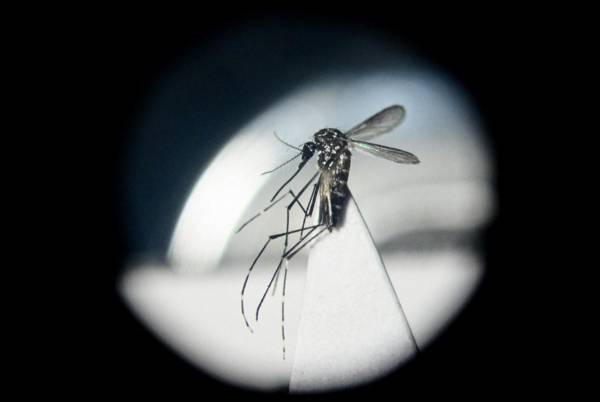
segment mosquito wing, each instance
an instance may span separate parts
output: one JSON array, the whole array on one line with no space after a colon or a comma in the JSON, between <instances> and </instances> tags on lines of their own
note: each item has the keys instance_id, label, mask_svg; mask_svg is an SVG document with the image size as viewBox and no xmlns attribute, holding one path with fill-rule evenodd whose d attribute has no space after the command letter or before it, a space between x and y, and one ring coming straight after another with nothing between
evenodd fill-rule
<instances>
[{"instance_id":1,"label":"mosquito wing","mask_svg":"<svg viewBox=\"0 0 600 402\"><path fill-rule=\"evenodd\" d=\"M345 136L352 139L365 140L370 139L390 131L401 123L405 115L405 109L399 105L394 105L384 109L378 113L346 132Z\"/></svg>"},{"instance_id":2,"label":"mosquito wing","mask_svg":"<svg viewBox=\"0 0 600 402\"><path fill-rule=\"evenodd\" d=\"M416 156L409 152L394 148L381 145L360 141L353 140L349 141L354 145L354 147L362 151L366 152L375 156L384 158L397 163L412 164L416 164L420 162Z\"/></svg>"}]
</instances>

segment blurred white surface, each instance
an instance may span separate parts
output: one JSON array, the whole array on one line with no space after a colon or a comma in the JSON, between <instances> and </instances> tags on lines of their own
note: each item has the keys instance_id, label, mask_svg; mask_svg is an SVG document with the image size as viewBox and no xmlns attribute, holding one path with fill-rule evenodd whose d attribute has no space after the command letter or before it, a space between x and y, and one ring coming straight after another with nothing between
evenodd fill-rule
<instances>
[{"instance_id":1,"label":"blurred white surface","mask_svg":"<svg viewBox=\"0 0 600 402\"><path fill-rule=\"evenodd\" d=\"M268 297L262 310L260 321L253 325L255 333L251 334L246 328L240 313L240 292L242 281L248 267L244 264L200 275L181 275L164 266L145 264L131 267L120 284L121 292L130 307L151 330L170 345L176 353L208 373L230 383L245 387L267 390L289 385L293 359L281 360L280 299ZM483 273L479 258L473 254L447 251L425 255L412 255L401 253L384 256L384 261L397 294L401 296L402 307L409 321L419 347L423 348L448 322L460 310ZM304 262L295 259L290 262L286 295L286 336L288 355L294 356L303 297L306 271ZM248 294L248 309L252 312L278 261L266 260L261 268L254 273L251 290Z\"/></svg>"}]
</instances>

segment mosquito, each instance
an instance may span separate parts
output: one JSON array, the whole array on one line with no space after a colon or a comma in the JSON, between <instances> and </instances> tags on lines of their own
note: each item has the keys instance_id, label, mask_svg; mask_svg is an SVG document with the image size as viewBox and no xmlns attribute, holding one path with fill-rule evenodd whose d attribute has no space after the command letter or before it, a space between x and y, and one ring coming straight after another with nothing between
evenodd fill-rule
<instances>
[{"instance_id":1,"label":"mosquito","mask_svg":"<svg viewBox=\"0 0 600 402\"><path fill-rule=\"evenodd\" d=\"M352 153L354 149L398 163L409 164L419 164L419 159L412 153L398 149L365 141L389 132L402 122L406 113L401 105L393 105L382 110L344 133L334 128L324 128L313 134L313 141L308 141L299 148L287 143L276 136L279 141L298 151L297 155L272 170L263 173L270 173L301 157L301 161L292 176L282 184L272 197L269 205L240 226L236 233L240 231L251 222L289 195L293 198L286 208L286 231L270 235L249 268L241 289L241 313L247 328L253 332L245 312L244 295L251 272L271 241L284 237L283 250L278 264L256 309L254 320L258 321L260 309L269 291L273 286L273 293L282 268L284 269L281 312L281 331L283 347L283 359L285 359L285 296L288 262L306 246L324 233L329 232L343 224L343 217L348 198L348 180ZM290 189L280 196L282 192L306 165L316 153L318 170L304 186L296 193ZM290 230L290 211L296 204L304 214L301 228ZM315 225L306 226L307 219L313 214L318 199L318 213ZM300 198L313 183L311 194L306 205L302 205ZM298 240L290 246L289 239L291 234L298 234Z\"/></svg>"}]
</instances>

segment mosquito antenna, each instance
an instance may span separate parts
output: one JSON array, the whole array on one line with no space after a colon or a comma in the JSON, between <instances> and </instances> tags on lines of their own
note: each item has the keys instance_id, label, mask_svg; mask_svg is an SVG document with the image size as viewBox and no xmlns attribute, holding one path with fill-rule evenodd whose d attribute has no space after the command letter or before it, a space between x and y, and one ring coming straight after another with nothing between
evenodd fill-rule
<instances>
[{"instance_id":1,"label":"mosquito antenna","mask_svg":"<svg viewBox=\"0 0 600 402\"><path fill-rule=\"evenodd\" d=\"M263 175L271 173L284 166L292 161L302 155L302 152L299 153L287 161L285 162L273 169L268 171L262 172L261 175Z\"/></svg>"},{"instance_id":2,"label":"mosquito antenna","mask_svg":"<svg viewBox=\"0 0 600 402\"><path fill-rule=\"evenodd\" d=\"M295 149L299 151L303 151L301 149L286 142L279 137L275 131L273 133L276 138L282 143L287 146Z\"/></svg>"}]
</instances>

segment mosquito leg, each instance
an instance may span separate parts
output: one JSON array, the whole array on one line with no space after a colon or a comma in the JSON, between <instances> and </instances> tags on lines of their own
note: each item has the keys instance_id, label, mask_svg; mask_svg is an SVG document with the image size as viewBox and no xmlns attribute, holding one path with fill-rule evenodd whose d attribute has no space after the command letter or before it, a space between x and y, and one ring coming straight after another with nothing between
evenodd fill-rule
<instances>
[{"instance_id":1,"label":"mosquito leg","mask_svg":"<svg viewBox=\"0 0 600 402\"><path fill-rule=\"evenodd\" d=\"M256 310L256 314L255 318L258 322L259 313L263 303L277 275L281 268L281 266L285 258L289 259L288 254L292 251L304 240L315 230L323 224L319 224L321 225L316 225L312 227L305 237L300 240L288 251L282 256L277 267L270 280L263 294ZM273 236L279 237L284 235L289 232L282 233ZM298 232L302 229L296 229L298 230L291 231L288 233Z\"/></svg>"},{"instance_id":2,"label":"mosquito leg","mask_svg":"<svg viewBox=\"0 0 600 402\"><path fill-rule=\"evenodd\" d=\"M306 164L303 162L301 162L295 173L285 182L283 184L276 192L271 199L271 201L273 201L285 186L291 182L298 174L304 166Z\"/></svg>"},{"instance_id":3,"label":"mosquito leg","mask_svg":"<svg viewBox=\"0 0 600 402\"><path fill-rule=\"evenodd\" d=\"M280 274L280 271L278 271L275 278L271 292L271 296L274 296L276 294L276 290Z\"/></svg>"},{"instance_id":4,"label":"mosquito leg","mask_svg":"<svg viewBox=\"0 0 600 402\"><path fill-rule=\"evenodd\" d=\"M308 205L307 203L307 208L304 208L299 200L300 196L304 193L312 181L314 181L317 175L314 175L303 187L296 196L290 189L290 193L294 197L290 204L287 206L286 217L286 233L282 255L287 252L288 240L289 229L290 215L290 211L294 204L297 203L304 213L304 219L303 226L306 219ZM272 296L275 295L279 277L279 271L277 273L272 291Z\"/></svg>"},{"instance_id":5,"label":"mosquito leg","mask_svg":"<svg viewBox=\"0 0 600 402\"><path fill-rule=\"evenodd\" d=\"M271 200L271 204L269 205L250 219L240 226L236 233L239 233L243 228L279 202L289 193L294 197L291 203L287 206L286 217L286 227L284 248L282 254L286 254L287 250L289 229L289 219L290 211L294 204L298 204L298 205L304 213L306 220L307 209L303 207L303 206L299 200L300 196L304 193L307 188L317 176L319 173L318 171L303 187L297 195L294 194L292 190L278 198L275 202L273 200L281 190L283 186L279 189L275 195ZM284 185L291 181L302 168L305 162L302 162L297 171ZM275 285L273 289L274 294L279 275L277 274ZM264 246L259 255L264 251ZM243 310L243 303L242 308Z\"/></svg>"},{"instance_id":6,"label":"mosquito leg","mask_svg":"<svg viewBox=\"0 0 600 402\"><path fill-rule=\"evenodd\" d=\"M270 236L270 238L275 239L286 235L287 234L291 234L300 232L303 229L294 229L296 230L291 230L288 232L284 232L276 234ZM314 229L320 227L324 225L322 224L316 224L314 225L305 227L304 230ZM303 237L306 238L306 236Z\"/></svg>"},{"instance_id":7,"label":"mosquito leg","mask_svg":"<svg viewBox=\"0 0 600 402\"><path fill-rule=\"evenodd\" d=\"M288 261L292 258L308 244L317 237L325 231L329 227L326 227L321 230L303 244L295 251L293 250L317 228L315 227L308 233L306 237L300 239L287 254L284 247L284 253L282 259L285 263L284 287L283 292L283 297L285 297L285 283L287 275ZM283 316L284 302L284 298L282 301L282 334L284 345L283 344L284 361L285 359L285 347L284 324ZM279 276L281 261L280 262L276 272L276 278L280 277ZM258 321L258 312L260 308L260 303L257 310L256 318ZM301 232L305 229L302 227ZM262 305L262 299L261 302Z\"/></svg>"},{"instance_id":8,"label":"mosquito leg","mask_svg":"<svg viewBox=\"0 0 600 402\"><path fill-rule=\"evenodd\" d=\"M300 229L296 229L289 232L280 233L271 235L269 237L260 251L254 260L248 271L242 286L241 295L241 312L245 322L246 326L249 328L250 332L254 332L250 325L245 314L244 301L244 297L245 291L250 275L256 264L270 242L270 241L291 233L295 233L300 231ZM308 228L305 229L312 229L312 230L321 225L316 225ZM273 277L269 284L269 288L273 281ZM277 273L279 270L278 266ZM263 299L264 301L264 294ZM262 305L262 299L261 302Z\"/></svg>"},{"instance_id":9,"label":"mosquito leg","mask_svg":"<svg viewBox=\"0 0 600 402\"><path fill-rule=\"evenodd\" d=\"M307 206L307 211L305 211L305 215L304 216L302 225L302 229L300 233L301 238L303 234L303 230L305 226L306 220L308 216L312 216L312 212L316 201L316 197L320 181L319 179L319 182L315 183L310 197Z\"/></svg>"},{"instance_id":10,"label":"mosquito leg","mask_svg":"<svg viewBox=\"0 0 600 402\"><path fill-rule=\"evenodd\" d=\"M306 216L307 210L302 204L299 199L300 193L297 197L291 189L289 193L294 197L291 203L287 206L286 221L286 233L284 246L282 254L286 254L288 242L289 224L290 214L290 210L296 202L300 208ZM276 276L273 287L272 292L272 296L274 296L276 292L279 276L280 270Z\"/></svg>"},{"instance_id":11,"label":"mosquito leg","mask_svg":"<svg viewBox=\"0 0 600 402\"><path fill-rule=\"evenodd\" d=\"M254 220L267 211L288 195L288 193L286 193L276 200L276 201L272 202L266 207L262 210L257 213L251 218L240 226L236 231L235 233L239 233L242 229Z\"/></svg>"},{"instance_id":12,"label":"mosquito leg","mask_svg":"<svg viewBox=\"0 0 600 402\"><path fill-rule=\"evenodd\" d=\"M300 207L305 214L306 210L298 200L294 193L290 190L289 192L285 194L280 197L275 201L271 203L266 207L257 213L251 218L244 223L237 229L235 233L239 233L243 228L267 211L275 205L289 194L291 194L295 201Z\"/></svg>"},{"instance_id":13,"label":"mosquito leg","mask_svg":"<svg viewBox=\"0 0 600 402\"><path fill-rule=\"evenodd\" d=\"M312 215L316 202L318 188L320 184L320 180L315 184L316 188L312 190L315 193L311 204L307 205L308 209L308 216L312 216Z\"/></svg>"},{"instance_id":14,"label":"mosquito leg","mask_svg":"<svg viewBox=\"0 0 600 402\"><path fill-rule=\"evenodd\" d=\"M307 163L309 159L305 159L307 160L303 160L299 165L298 168L294 174L279 188L273 196L271 200L272 201L274 200L284 187L292 181L298 174L306 164ZM318 171L315 175L315 178L319 173Z\"/></svg>"},{"instance_id":15,"label":"mosquito leg","mask_svg":"<svg viewBox=\"0 0 600 402\"><path fill-rule=\"evenodd\" d=\"M301 246L296 250L293 249L301 242L299 242L282 257L289 259L291 259L292 258L308 244L330 227L326 226L318 232Z\"/></svg>"},{"instance_id":16,"label":"mosquito leg","mask_svg":"<svg viewBox=\"0 0 600 402\"><path fill-rule=\"evenodd\" d=\"M293 247L291 247L289 251L288 251L282 255L282 258L289 257L290 254L295 251L296 248L301 245L303 241L307 239L317 228L323 226L323 224L318 224L304 229L306 230L310 229L307 233L307 234L300 238L298 242L295 243ZM298 229L299 232L303 229Z\"/></svg>"},{"instance_id":17,"label":"mosquito leg","mask_svg":"<svg viewBox=\"0 0 600 402\"><path fill-rule=\"evenodd\" d=\"M286 288L288 268L288 259L286 258L284 262L285 264L284 273L283 286L282 295L281 318L282 350L283 356L283 360L285 360L286 351L285 332L285 304Z\"/></svg>"},{"instance_id":18,"label":"mosquito leg","mask_svg":"<svg viewBox=\"0 0 600 402\"><path fill-rule=\"evenodd\" d=\"M279 263L263 295L257 307L256 312L255 320L258 321L258 320L260 309L268 292L271 287L276 276L278 274L282 264L283 260L283 258L281 258Z\"/></svg>"},{"instance_id":19,"label":"mosquito leg","mask_svg":"<svg viewBox=\"0 0 600 402\"><path fill-rule=\"evenodd\" d=\"M253 262L248 271L242 286L241 295L241 312L244 319L245 323L249 330L253 333L253 330L250 325L245 314L244 303L244 296L246 287L251 273L258 260L266 248L269 243L272 239L269 237Z\"/></svg>"},{"instance_id":20,"label":"mosquito leg","mask_svg":"<svg viewBox=\"0 0 600 402\"><path fill-rule=\"evenodd\" d=\"M316 174L312 176L310 180L308 181L294 198L291 203L287 206L286 225L286 232L289 232L289 220L290 210L294 204L299 198L306 190L308 187L315 179L319 174L319 172L316 173ZM304 216L306 220L306 215L308 207L308 205L307 204L307 209L302 208L304 212ZM288 237L286 234L285 244L287 247L288 241ZM285 248L283 253L284 255L286 251ZM309 202L310 204L310 199Z\"/></svg>"}]
</instances>

